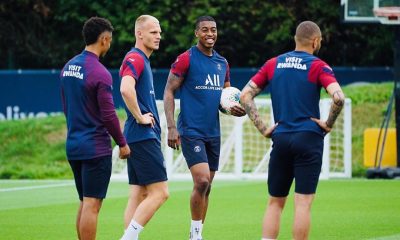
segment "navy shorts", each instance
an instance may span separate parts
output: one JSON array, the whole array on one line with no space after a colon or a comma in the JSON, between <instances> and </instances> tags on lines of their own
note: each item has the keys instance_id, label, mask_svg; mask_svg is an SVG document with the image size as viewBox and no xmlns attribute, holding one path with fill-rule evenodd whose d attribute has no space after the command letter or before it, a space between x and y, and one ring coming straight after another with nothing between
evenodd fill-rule
<instances>
[{"instance_id":1,"label":"navy shorts","mask_svg":"<svg viewBox=\"0 0 400 240\"><path fill-rule=\"evenodd\" d=\"M79 198L82 202L83 197L88 197L100 199L105 199L107 191L110 180L112 168L112 160L111 156L104 156L92 159L84 160L68 160L74 175L75 183Z\"/></svg>"},{"instance_id":2,"label":"navy shorts","mask_svg":"<svg viewBox=\"0 0 400 240\"><path fill-rule=\"evenodd\" d=\"M295 192L302 194L314 194L316 191L322 164L323 146L323 137L317 133L309 132L296 132L292 133L279 133L272 136L273 143L269 165L268 174L268 186L270 195L276 197L286 197L288 194L294 178L295 180Z\"/></svg>"},{"instance_id":3,"label":"navy shorts","mask_svg":"<svg viewBox=\"0 0 400 240\"><path fill-rule=\"evenodd\" d=\"M159 140L155 139L150 139L142 141L128 144L131 150L131 154L127 161L128 171L129 185L138 185L143 186L158 182L167 181L167 176L164 158L161 149L161 145Z\"/></svg>"},{"instance_id":4,"label":"navy shorts","mask_svg":"<svg viewBox=\"0 0 400 240\"><path fill-rule=\"evenodd\" d=\"M205 138L192 136L181 136L182 151L187 163L189 169L194 165L200 163L208 163L210 171L217 171L219 166L220 144L220 137Z\"/></svg>"}]
</instances>

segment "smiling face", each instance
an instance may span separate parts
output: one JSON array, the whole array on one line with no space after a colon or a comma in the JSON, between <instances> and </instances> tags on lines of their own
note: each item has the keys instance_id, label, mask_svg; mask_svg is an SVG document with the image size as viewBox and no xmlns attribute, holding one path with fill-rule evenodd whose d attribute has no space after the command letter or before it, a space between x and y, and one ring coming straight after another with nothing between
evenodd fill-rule
<instances>
[{"instance_id":1,"label":"smiling face","mask_svg":"<svg viewBox=\"0 0 400 240\"><path fill-rule=\"evenodd\" d=\"M203 21L199 23L198 27L195 31L195 35L198 39L198 43L197 45L201 50L210 51L214 46L216 42L217 38L217 31L216 22L212 21Z\"/></svg>"}]
</instances>

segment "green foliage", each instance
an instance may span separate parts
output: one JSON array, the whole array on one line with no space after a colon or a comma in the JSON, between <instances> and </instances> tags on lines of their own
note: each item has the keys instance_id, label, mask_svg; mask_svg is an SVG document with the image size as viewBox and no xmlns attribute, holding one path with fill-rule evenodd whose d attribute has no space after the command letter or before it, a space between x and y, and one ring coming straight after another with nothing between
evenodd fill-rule
<instances>
[{"instance_id":1,"label":"green foliage","mask_svg":"<svg viewBox=\"0 0 400 240\"><path fill-rule=\"evenodd\" d=\"M384 118L384 117L390 97L393 91L393 83L385 83L381 84L353 85L344 87L343 90L347 98L352 99L352 155L353 165L352 163L353 176L365 176L365 168L363 165L364 137L363 136L365 128L379 128ZM394 109L393 108L390 124L389 122L389 127L395 127Z\"/></svg>"},{"instance_id":2,"label":"green foliage","mask_svg":"<svg viewBox=\"0 0 400 240\"><path fill-rule=\"evenodd\" d=\"M36 120L32 120L9 121L0 123L0 139L3 139L0 143L0 178L7 179L15 178L20 179L62 178L70 178L72 175L65 157L65 122L64 117L59 116Z\"/></svg>"},{"instance_id":3,"label":"green foliage","mask_svg":"<svg viewBox=\"0 0 400 240\"><path fill-rule=\"evenodd\" d=\"M158 68L168 68L178 55L195 43L194 28L195 19L202 15L211 15L216 19L219 31L216 48L230 63L234 67L259 67L269 58L294 48L293 34L298 23L305 20L313 20L319 24L323 33L324 41L320 56L333 66L386 66L393 65L392 52L393 33L390 27L378 24L341 24L340 19L340 1L334 0L325 1L317 0L299 1L295 0L281 1L277 0L265 1L250 0L244 1L208 0L180 1L166 0L162 1L154 0L137 1L117 0L112 1L64 0L53 1L45 0L5 0L0 2L0 55L5 57L6 61L0 61L0 68L53 68L60 69L68 59L81 52L84 47L81 32L84 21L92 16L107 17L115 27L112 46L104 61L106 67L119 68L125 54L134 44L133 28L135 19L140 15L145 14L153 15L159 19L163 31L160 49L152 58L152 66Z\"/></svg>"},{"instance_id":4,"label":"green foliage","mask_svg":"<svg viewBox=\"0 0 400 240\"><path fill-rule=\"evenodd\" d=\"M376 104L380 104L382 103L387 104L392 94L394 85L393 83L383 83L381 84L375 84L371 85L369 84L357 86L358 85L352 85L345 87L344 92L345 90L346 97L351 98L353 106L369 103Z\"/></svg>"}]
</instances>

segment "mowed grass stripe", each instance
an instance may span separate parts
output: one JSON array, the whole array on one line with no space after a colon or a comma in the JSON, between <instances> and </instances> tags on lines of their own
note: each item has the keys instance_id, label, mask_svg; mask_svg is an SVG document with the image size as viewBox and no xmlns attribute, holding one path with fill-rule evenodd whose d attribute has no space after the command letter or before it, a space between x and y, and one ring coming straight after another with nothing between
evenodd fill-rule
<instances>
[{"instance_id":1,"label":"mowed grass stripe","mask_svg":"<svg viewBox=\"0 0 400 240\"><path fill-rule=\"evenodd\" d=\"M67 181L52 181L52 184L41 184L44 183L48 183L48 181L23 181L23 186L17 181L8 182L8 188L0 188L0 210L24 208L31 208L59 204L70 203L74 203L78 201L78 197L76 191L73 180ZM127 199L129 191L129 186L127 182L115 181L116 182L111 182L109 187L106 200L113 198L122 198ZM170 182L169 184L171 193L179 191L190 191L192 188L192 183L187 181L180 181L178 182ZM251 182L246 182L224 181L215 184L215 188L226 187L236 185L251 184ZM18 186L19 187L12 187L12 183Z\"/></svg>"},{"instance_id":2,"label":"mowed grass stripe","mask_svg":"<svg viewBox=\"0 0 400 240\"><path fill-rule=\"evenodd\" d=\"M331 180L321 181L312 211L312 227L309 239L352 239L373 240L395 239L399 235L400 209L400 181L364 180ZM228 182L216 180L211 196L209 210L204 230L204 238L208 240L218 239L249 240L260 240L261 224L267 200L267 188L265 182ZM70 202L37 207L4 210L0 211L0 239L76 239L74 223L78 203L74 186L64 193L63 198L70 198ZM170 182L171 197L146 227L141 236L141 240L174 240L187 239L190 221L189 200L192 186L192 182ZM110 187L109 198L104 201L99 220L98 231L98 240L118 239L121 235L123 230L123 213L126 205L128 188L126 183L113 183ZM293 215L293 198L292 193L288 199L286 207L283 213L279 239L291 239L291 230ZM19 191L25 193L25 199L28 203L33 197L29 194L44 189L39 189L32 191ZM56 188L49 188L48 195L56 193ZM0 200L0 206L5 205L4 201ZM46 199L47 195L42 195L41 200ZM10 194L10 192L0 194Z\"/></svg>"}]
</instances>

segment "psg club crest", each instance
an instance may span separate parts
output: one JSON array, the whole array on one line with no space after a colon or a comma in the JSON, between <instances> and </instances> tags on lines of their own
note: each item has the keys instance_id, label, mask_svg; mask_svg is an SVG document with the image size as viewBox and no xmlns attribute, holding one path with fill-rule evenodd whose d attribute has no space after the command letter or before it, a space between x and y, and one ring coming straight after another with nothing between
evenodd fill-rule
<instances>
[{"instance_id":1,"label":"psg club crest","mask_svg":"<svg viewBox=\"0 0 400 240\"><path fill-rule=\"evenodd\" d=\"M194 152L200 152L201 151L201 147L199 146L195 146L194 148Z\"/></svg>"}]
</instances>

